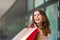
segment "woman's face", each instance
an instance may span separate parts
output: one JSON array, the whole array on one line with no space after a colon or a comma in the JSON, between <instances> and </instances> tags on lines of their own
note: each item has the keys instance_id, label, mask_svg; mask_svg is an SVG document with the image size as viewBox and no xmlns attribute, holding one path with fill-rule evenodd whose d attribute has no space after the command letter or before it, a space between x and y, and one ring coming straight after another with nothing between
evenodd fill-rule
<instances>
[{"instance_id":1,"label":"woman's face","mask_svg":"<svg viewBox=\"0 0 60 40\"><path fill-rule=\"evenodd\" d=\"M34 13L34 17L33 17L35 22L38 24L42 22L42 16L39 11L35 11Z\"/></svg>"}]
</instances>

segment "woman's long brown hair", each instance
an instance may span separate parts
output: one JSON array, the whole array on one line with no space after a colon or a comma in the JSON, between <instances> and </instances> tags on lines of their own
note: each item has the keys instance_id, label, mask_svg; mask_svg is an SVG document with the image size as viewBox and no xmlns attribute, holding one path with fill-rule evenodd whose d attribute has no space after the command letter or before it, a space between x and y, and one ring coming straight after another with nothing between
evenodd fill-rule
<instances>
[{"instance_id":1,"label":"woman's long brown hair","mask_svg":"<svg viewBox=\"0 0 60 40\"><path fill-rule=\"evenodd\" d=\"M47 17L45 12L39 9L34 9L36 10L33 10L32 18L32 22L30 26L34 25L35 23L37 27L39 28L39 27L35 22L33 16L34 18L34 13L35 11L39 11L43 18L42 22L42 26L43 26L41 30L42 30L45 36L48 36L46 35L51 34L50 27L50 23Z\"/></svg>"}]
</instances>

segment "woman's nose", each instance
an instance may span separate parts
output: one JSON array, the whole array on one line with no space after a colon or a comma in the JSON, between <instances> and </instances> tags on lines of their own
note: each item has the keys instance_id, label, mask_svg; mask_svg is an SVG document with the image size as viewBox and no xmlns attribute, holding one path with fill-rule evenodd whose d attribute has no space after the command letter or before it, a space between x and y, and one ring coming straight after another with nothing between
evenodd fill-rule
<instances>
[{"instance_id":1,"label":"woman's nose","mask_svg":"<svg viewBox=\"0 0 60 40\"><path fill-rule=\"evenodd\" d=\"M38 18L38 14L36 17Z\"/></svg>"}]
</instances>

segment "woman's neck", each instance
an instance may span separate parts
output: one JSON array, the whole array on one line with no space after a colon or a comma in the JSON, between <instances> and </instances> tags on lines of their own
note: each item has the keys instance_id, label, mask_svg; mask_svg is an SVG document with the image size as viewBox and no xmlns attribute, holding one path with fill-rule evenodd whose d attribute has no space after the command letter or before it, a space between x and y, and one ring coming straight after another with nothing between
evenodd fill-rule
<instances>
[{"instance_id":1,"label":"woman's neck","mask_svg":"<svg viewBox=\"0 0 60 40\"><path fill-rule=\"evenodd\" d=\"M40 23L36 24L39 26L42 26L42 24Z\"/></svg>"},{"instance_id":2,"label":"woman's neck","mask_svg":"<svg viewBox=\"0 0 60 40\"><path fill-rule=\"evenodd\" d=\"M42 28L43 25L40 23L36 25L39 27L37 28Z\"/></svg>"}]
</instances>

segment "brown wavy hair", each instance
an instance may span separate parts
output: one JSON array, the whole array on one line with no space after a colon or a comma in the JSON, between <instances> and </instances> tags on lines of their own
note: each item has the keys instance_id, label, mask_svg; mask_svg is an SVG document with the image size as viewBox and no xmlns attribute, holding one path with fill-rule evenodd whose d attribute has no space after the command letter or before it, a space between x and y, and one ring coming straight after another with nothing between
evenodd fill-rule
<instances>
[{"instance_id":1,"label":"brown wavy hair","mask_svg":"<svg viewBox=\"0 0 60 40\"><path fill-rule=\"evenodd\" d=\"M47 17L45 12L44 11L39 9L34 9L36 10L33 10L32 18L32 22L30 26L30 27L35 24L36 24L36 25L39 29L39 27L34 20L33 16L34 18L34 13L35 11L39 11L43 18L42 19L42 28L40 28L43 32L43 33L46 37L48 34L51 34L50 27L50 23Z\"/></svg>"}]
</instances>

